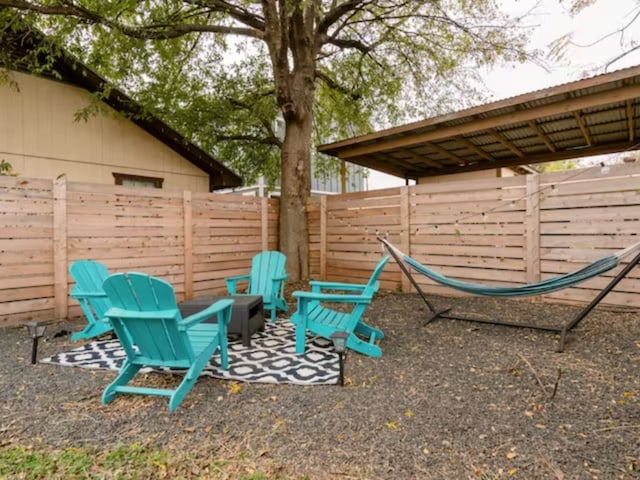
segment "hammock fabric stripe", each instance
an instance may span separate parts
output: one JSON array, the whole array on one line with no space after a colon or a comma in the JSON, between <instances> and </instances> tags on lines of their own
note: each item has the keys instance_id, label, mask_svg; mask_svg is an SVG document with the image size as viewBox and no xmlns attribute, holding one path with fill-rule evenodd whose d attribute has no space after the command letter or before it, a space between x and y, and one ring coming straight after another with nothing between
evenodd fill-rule
<instances>
[{"instance_id":1,"label":"hammock fabric stripe","mask_svg":"<svg viewBox=\"0 0 640 480\"><path fill-rule=\"evenodd\" d=\"M497 286L469 283L447 277L423 265L407 255L403 255L403 260L417 272L438 283L472 294L490 296L531 296L549 293L578 284L612 269L619 264L619 255L611 255L602 258L578 270L563 275L552 277L540 282L518 286Z\"/></svg>"}]
</instances>

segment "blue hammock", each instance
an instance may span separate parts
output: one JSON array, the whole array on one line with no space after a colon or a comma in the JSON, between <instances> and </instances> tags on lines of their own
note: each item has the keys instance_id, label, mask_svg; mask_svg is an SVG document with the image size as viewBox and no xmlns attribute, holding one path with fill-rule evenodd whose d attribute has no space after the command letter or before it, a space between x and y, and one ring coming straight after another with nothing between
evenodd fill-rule
<instances>
[{"instance_id":1,"label":"blue hammock","mask_svg":"<svg viewBox=\"0 0 640 480\"><path fill-rule=\"evenodd\" d=\"M591 264L576 271L562 275L553 277L540 282L518 286L497 286L469 283L447 277L421 264L414 259L405 255L402 259L416 271L426 276L435 282L469 293L488 296L530 296L544 294L563 289L580 283L614 268L619 264L619 258L613 255L602 258Z\"/></svg>"},{"instance_id":2,"label":"blue hammock","mask_svg":"<svg viewBox=\"0 0 640 480\"><path fill-rule=\"evenodd\" d=\"M385 240L384 243L417 272L440 284L462 291L478 295L515 297L520 296L531 296L545 294L573 286L610 270L618 266L620 259L640 249L640 242L616 254L606 256L578 270L565 274L557 276L535 283L516 286L503 286L487 285L465 282L447 277L431 269L409 256L402 253Z\"/></svg>"},{"instance_id":3,"label":"blue hammock","mask_svg":"<svg viewBox=\"0 0 640 480\"><path fill-rule=\"evenodd\" d=\"M399 250L382 237L376 237L394 258L403 272L420 295L427 306L429 311L429 316L424 323L426 325L437 318L469 321L489 324L533 329L559 333L560 337L557 352L563 352L567 333L579 324L628 273L640 263L640 242L626 249L600 259L587 266L573 272L553 277L537 283L515 286L480 285L449 278L427 267ZM468 293L489 296L504 296L508 297L540 295L572 286L612 269L618 265L621 259L630 255L635 255L597 295L574 319L559 326L496 320L484 318L473 318L460 316L450 313L452 307L437 309L429 300L410 272L410 268L436 282Z\"/></svg>"}]
</instances>

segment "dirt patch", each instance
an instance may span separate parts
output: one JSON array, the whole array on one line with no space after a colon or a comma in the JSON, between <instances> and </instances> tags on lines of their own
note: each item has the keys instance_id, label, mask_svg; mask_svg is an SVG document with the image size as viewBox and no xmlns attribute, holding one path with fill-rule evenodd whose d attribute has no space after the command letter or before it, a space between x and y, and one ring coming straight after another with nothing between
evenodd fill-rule
<instances>
[{"instance_id":1,"label":"dirt patch","mask_svg":"<svg viewBox=\"0 0 640 480\"><path fill-rule=\"evenodd\" d=\"M199 381L178 410L170 415L165 398L125 396L106 406L99 404L102 391L115 373L30 363L30 342L24 329L7 329L2 332L0 374L0 428L2 445L31 444L49 448L88 445L100 447L137 442L217 457L242 454L252 456L258 468L312 478L422 479L505 478L593 479L636 478L640 465L640 318L637 312L597 309L568 338L565 353L556 353L557 334L442 319L422 327L427 311L418 295L379 293L366 314L369 322L387 334L380 344L384 354L379 360L349 353L346 365L347 387L242 384L239 390L228 382L207 378ZM455 299L429 296L438 307L456 303L459 312L493 315L507 320L557 324L576 315L577 307L484 298ZM54 337L55 332L78 329L77 325L62 324L50 329L40 349L40 357L63 351L75 344L65 335ZM175 380L168 375L152 374L147 378L159 385Z\"/></svg>"}]
</instances>

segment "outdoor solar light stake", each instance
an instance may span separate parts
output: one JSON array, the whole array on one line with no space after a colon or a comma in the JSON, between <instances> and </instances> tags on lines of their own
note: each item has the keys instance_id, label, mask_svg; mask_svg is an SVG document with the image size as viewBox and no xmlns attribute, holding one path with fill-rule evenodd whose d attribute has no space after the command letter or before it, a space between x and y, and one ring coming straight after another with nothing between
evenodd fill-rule
<instances>
[{"instance_id":1,"label":"outdoor solar light stake","mask_svg":"<svg viewBox=\"0 0 640 480\"><path fill-rule=\"evenodd\" d=\"M346 341L349 335L347 331L335 331L330 337L334 344L334 348L338 354L339 358L339 378L338 383L340 386L344 386L344 356L346 348Z\"/></svg>"},{"instance_id":2,"label":"outdoor solar light stake","mask_svg":"<svg viewBox=\"0 0 640 480\"><path fill-rule=\"evenodd\" d=\"M30 336L33 340L32 349L31 364L37 364L37 351L39 338L43 337L46 329L46 324L42 322L36 321L30 321L25 324L28 330Z\"/></svg>"}]
</instances>

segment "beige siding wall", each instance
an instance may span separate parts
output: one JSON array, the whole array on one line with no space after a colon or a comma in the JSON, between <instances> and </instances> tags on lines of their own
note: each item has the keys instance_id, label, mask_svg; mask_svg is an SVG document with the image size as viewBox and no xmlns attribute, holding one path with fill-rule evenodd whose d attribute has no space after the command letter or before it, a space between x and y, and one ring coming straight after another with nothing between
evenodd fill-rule
<instances>
[{"instance_id":1,"label":"beige siding wall","mask_svg":"<svg viewBox=\"0 0 640 480\"><path fill-rule=\"evenodd\" d=\"M448 183L452 181L474 180L483 179L503 177L510 177L515 175L514 171L508 168L503 168L499 169L495 169L472 172L438 176L434 177L425 177L418 179L418 184L439 183Z\"/></svg>"},{"instance_id":2,"label":"beige siding wall","mask_svg":"<svg viewBox=\"0 0 640 480\"><path fill-rule=\"evenodd\" d=\"M207 192L209 184L208 175L141 128L109 109L109 114L93 116L87 121L74 121L74 114L88 104L87 91L63 83L18 73L11 73L19 85L19 91L6 85L0 86L0 158L10 162L19 176L52 179L63 173L72 181L114 184L113 172L164 178L163 187L169 189L185 189L197 192Z\"/></svg>"}]
</instances>

